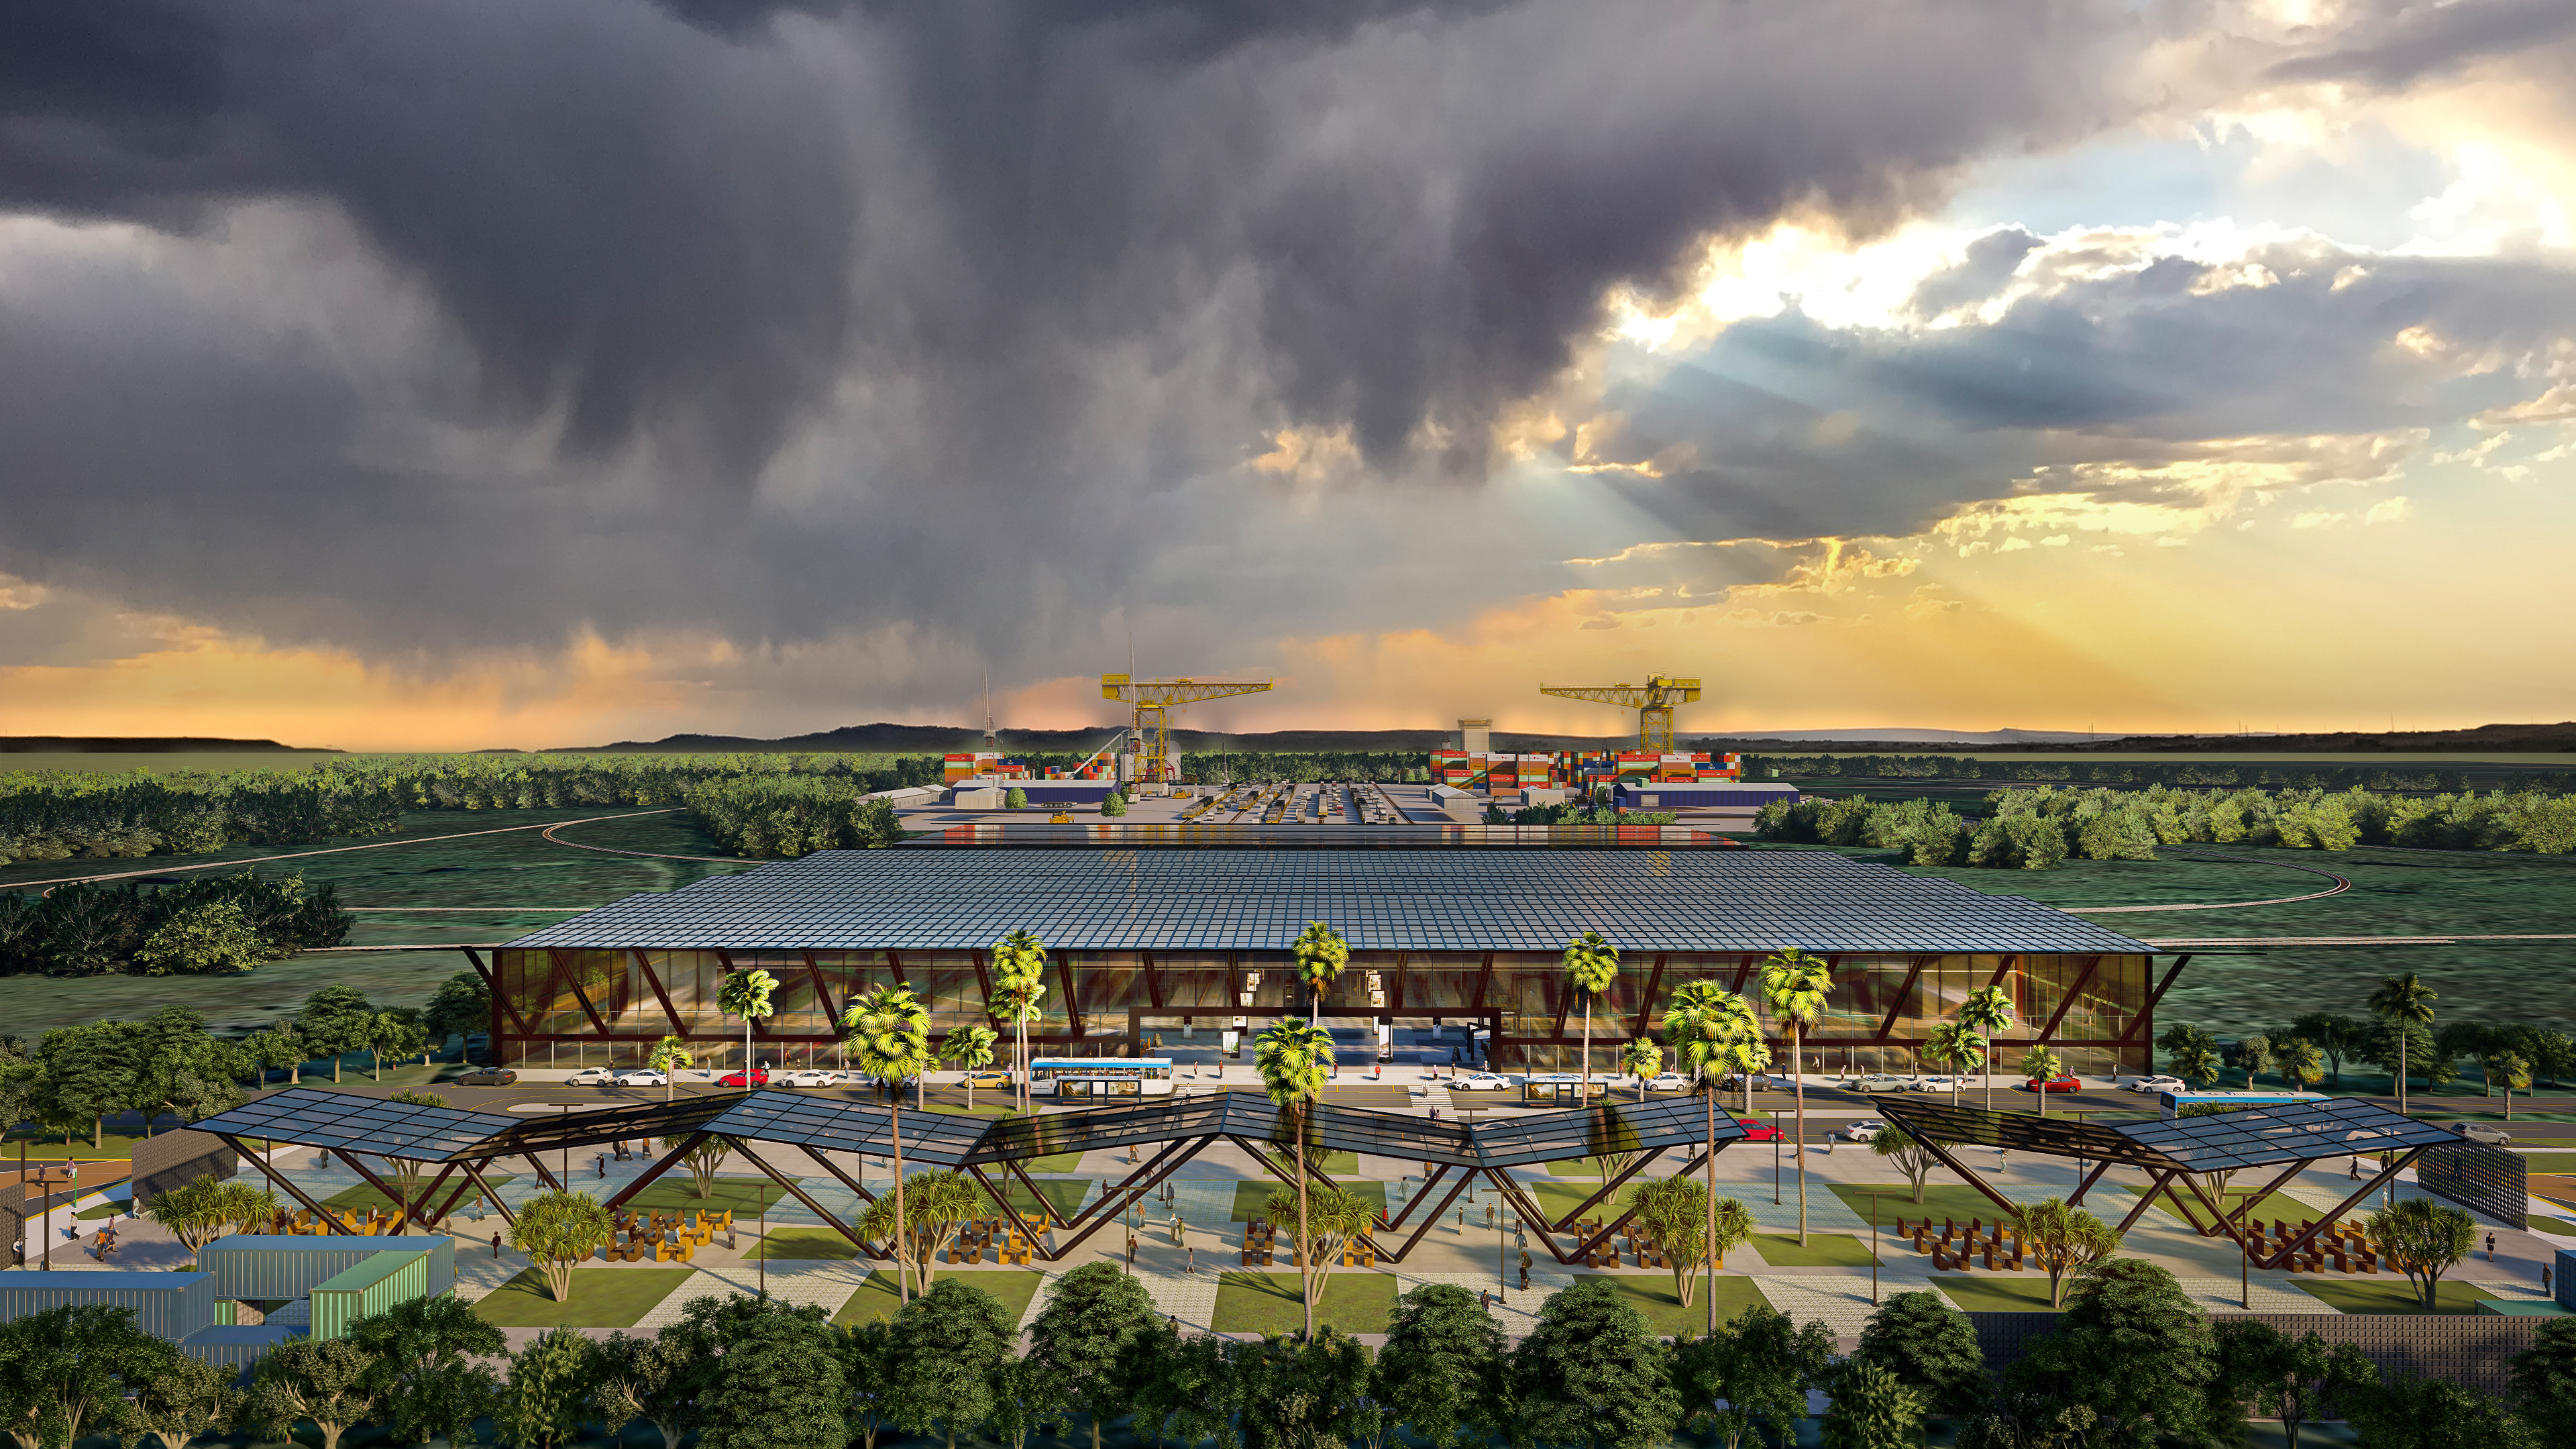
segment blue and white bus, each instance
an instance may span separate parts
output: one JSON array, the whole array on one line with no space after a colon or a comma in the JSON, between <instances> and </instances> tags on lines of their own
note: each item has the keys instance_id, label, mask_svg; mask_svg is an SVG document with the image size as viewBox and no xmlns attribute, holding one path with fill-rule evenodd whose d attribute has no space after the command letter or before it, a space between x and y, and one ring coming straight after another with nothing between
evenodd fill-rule
<instances>
[{"instance_id":1,"label":"blue and white bus","mask_svg":"<svg viewBox=\"0 0 2576 1449\"><path fill-rule=\"evenodd\" d=\"M2325 1094L2306 1092L2219 1091L2161 1091L2159 1095L2161 1118L2175 1121L2183 1108L2198 1105L2215 1105L2239 1108L2266 1107L2327 1100Z\"/></svg>"},{"instance_id":2,"label":"blue and white bus","mask_svg":"<svg viewBox=\"0 0 2576 1449\"><path fill-rule=\"evenodd\" d=\"M1520 1079L1524 1102L1541 1103L1563 1102L1571 1104L1578 1101L1584 1085L1584 1077L1578 1073L1547 1073L1526 1075ZM1617 1078L1604 1074L1594 1074L1590 1080L1590 1095L1595 1098L1603 1097Z\"/></svg>"},{"instance_id":3,"label":"blue and white bus","mask_svg":"<svg viewBox=\"0 0 2576 1449\"><path fill-rule=\"evenodd\" d=\"M1078 1099L1166 1096L1173 1094L1173 1060L1164 1058L1116 1058L1034 1059L1031 1064L1032 1089L1036 1094Z\"/></svg>"}]
</instances>

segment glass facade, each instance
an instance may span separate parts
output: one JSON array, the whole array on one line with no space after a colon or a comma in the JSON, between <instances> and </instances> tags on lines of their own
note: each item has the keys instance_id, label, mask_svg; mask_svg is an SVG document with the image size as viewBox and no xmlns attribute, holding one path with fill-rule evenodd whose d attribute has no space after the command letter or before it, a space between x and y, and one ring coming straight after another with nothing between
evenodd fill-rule
<instances>
[{"instance_id":1,"label":"glass facade","mask_svg":"<svg viewBox=\"0 0 2576 1449\"><path fill-rule=\"evenodd\" d=\"M745 1023L719 1011L718 990L729 971L759 967L777 978L772 1016L751 1025L750 1056L773 1064L838 1063L834 1012L867 988L904 983L925 999L936 1033L988 1018L989 966L982 951L760 951L501 948L476 964L497 982L494 1035L504 1065L636 1065L665 1034L685 1038L701 1066L741 1065ZM1823 954L1834 970L1826 1009L1805 1040L1809 1068L1915 1071L1921 1042L1974 991L2000 984L2012 998L2017 1020L1996 1053L2006 1071L2030 1043L2045 1042L2082 1074L2148 1068L2150 958L2142 954ZM1056 951L1041 1014L1028 1028L1032 1048L1053 1055L1132 1052L1149 1031L1229 1026L1240 1016L1253 1031L1309 1005L1286 952ZM1357 952L1323 999L1322 1016L1339 1024L1477 1022L1495 1034L1494 1065L1511 1070L1572 1070L1579 1062L1586 1011L1554 952ZM1759 998L1757 954L1629 951L1614 986L1589 1005L1594 1070L1612 1070L1619 1043L1658 1031L1662 1007L1684 981L1713 979L1749 996L1785 1066L1787 1039Z\"/></svg>"}]
</instances>

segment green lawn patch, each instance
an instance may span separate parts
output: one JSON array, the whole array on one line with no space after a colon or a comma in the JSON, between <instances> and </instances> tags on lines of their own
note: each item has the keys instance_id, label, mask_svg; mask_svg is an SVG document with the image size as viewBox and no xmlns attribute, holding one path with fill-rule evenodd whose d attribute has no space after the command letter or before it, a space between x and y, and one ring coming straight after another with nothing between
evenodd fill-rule
<instances>
[{"instance_id":1,"label":"green lawn patch","mask_svg":"<svg viewBox=\"0 0 2576 1449\"><path fill-rule=\"evenodd\" d=\"M1522 1184L1523 1188L1552 1221L1560 1221L1597 1192L1597 1186L1542 1181ZM1632 1183L1591 1209L1587 1216L1613 1220L1624 1210ZM1470 1209L1470 1221L1481 1220L1481 1204Z\"/></svg>"},{"instance_id":2,"label":"green lawn patch","mask_svg":"<svg viewBox=\"0 0 2576 1449\"><path fill-rule=\"evenodd\" d=\"M1285 1184L1260 1180L1243 1180L1236 1184L1231 1210L1231 1221L1242 1222L1268 1215L1266 1205L1272 1191L1288 1191ZM1386 1185L1381 1182L1350 1182L1342 1185L1345 1191L1373 1204L1381 1213L1387 1208Z\"/></svg>"},{"instance_id":3,"label":"green lawn patch","mask_svg":"<svg viewBox=\"0 0 2576 1449\"><path fill-rule=\"evenodd\" d=\"M1356 1176L1359 1169L1357 1153L1349 1151L1316 1152L1309 1150L1307 1161L1310 1167L1337 1181L1345 1176ZM1271 1154L1283 1173L1293 1175L1295 1170L1294 1153L1274 1149Z\"/></svg>"},{"instance_id":4,"label":"green lawn patch","mask_svg":"<svg viewBox=\"0 0 2576 1449\"><path fill-rule=\"evenodd\" d=\"M1934 1274L1931 1284L1962 1310L1969 1312L2058 1312L2049 1302L2049 1281L2043 1272L1964 1275Z\"/></svg>"},{"instance_id":5,"label":"green lawn patch","mask_svg":"<svg viewBox=\"0 0 2576 1449\"><path fill-rule=\"evenodd\" d=\"M1807 1267L1830 1266L1869 1267L1877 1260L1860 1239L1847 1233L1811 1230L1806 1244L1801 1246L1794 1233L1756 1233L1749 1244L1768 1265L1778 1267Z\"/></svg>"},{"instance_id":6,"label":"green lawn patch","mask_svg":"<svg viewBox=\"0 0 2576 1449\"><path fill-rule=\"evenodd\" d=\"M31 1126L12 1129L5 1134L5 1157L13 1163L22 1144L30 1161L62 1162L69 1158L80 1158L84 1163L107 1159L130 1158L133 1146L146 1140L142 1134L129 1135L113 1132L104 1134L98 1146L93 1146L90 1134L83 1132L67 1140L62 1133L39 1130Z\"/></svg>"},{"instance_id":7,"label":"green lawn patch","mask_svg":"<svg viewBox=\"0 0 2576 1449\"><path fill-rule=\"evenodd\" d=\"M2294 1227L2303 1220L2313 1221L2322 1216L2323 1210L2281 1192L2276 1192L2256 1206L2252 1216L2268 1225L2275 1217ZM2222 1200L2223 1207L2232 1213L2253 1196L2256 1189L2229 1187ZM2185 1191L2184 1196L2200 1223L2207 1224L2210 1216L2207 1207ZM2167 1195L2158 1193L2152 1210L2179 1220ZM2135 1185L2122 1185L2122 1190L2133 1197L2138 1190ZM2363 1209L2357 1208L2351 1216L2359 1216Z\"/></svg>"},{"instance_id":8,"label":"green lawn patch","mask_svg":"<svg viewBox=\"0 0 2576 1449\"><path fill-rule=\"evenodd\" d=\"M2527 1223L2530 1230L2561 1236L2576 1237L2576 1225L2562 1220L2536 1214L2528 1217Z\"/></svg>"},{"instance_id":9,"label":"green lawn patch","mask_svg":"<svg viewBox=\"0 0 2576 1449\"><path fill-rule=\"evenodd\" d=\"M1706 1332L1708 1304L1699 1294L1708 1288L1704 1272L1695 1285L1692 1304L1685 1309L1676 1294L1669 1271L1650 1275L1578 1274L1576 1282L1607 1281L1645 1318L1650 1332L1663 1336ZM1716 1280L1718 1320L1724 1324L1749 1307L1769 1307L1752 1277L1721 1274Z\"/></svg>"},{"instance_id":10,"label":"green lawn patch","mask_svg":"<svg viewBox=\"0 0 2576 1449\"><path fill-rule=\"evenodd\" d=\"M542 1275L535 1268L527 1269L472 1305L476 1313L494 1326L551 1328L560 1326L618 1328L631 1327L697 1272L693 1267L622 1267L574 1268L570 1297L560 1304L550 1297Z\"/></svg>"},{"instance_id":11,"label":"green lawn patch","mask_svg":"<svg viewBox=\"0 0 2576 1449\"><path fill-rule=\"evenodd\" d=\"M772 1227L765 1240L751 1243L745 1256L747 1261L815 1260L844 1261L859 1258L860 1251L836 1231L821 1226L785 1225Z\"/></svg>"},{"instance_id":12,"label":"green lawn patch","mask_svg":"<svg viewBox=\"0 0 2576 1449\"><path fill-rule=\"evenodd\" d=\"M2346 1314L2418 1314L2424 1312L2417 1290L2401 1276L2357 1279L2299 1274L2292 1278L2290 1284ZM2476 1314L2476 1303L2499 1296L2471 1283L2443 1282L2437 1285L2436 1314Z\"/></svg>"},{"instance_id":13,"label":"green lawn patch","mask_svg":"<svg viewBox=\"0 0 2576 1449\"><path fill-rule=\"evenodd\" d=\"M1935 1181L1927 1184L1924 1204L1913 1203L1911 1185L1900 1183L1889 1185L1834 1183L1826 1186L1866 1224L1872 1216L1870 1192L1874 1186L1878 1193L1877 1217L1882 1229L1888 1233L1892 1250L1895 1220L1900 1217L1910 1220L1951 1218L1963 1226L1973 1218L1990 1225L2004 1216L1994 1203L1965 1183Z\"/></svg>"},{"instance_id":14,"label":"green lawn patch","mask_svg":"<svg viewBox=\"0 0 2576 1449\"><path fill-rule=\"evenodd\" d=\"M632 1210L682 1214L731 1209L738 1221L757 1218L768 1208L793 1198L771 1179L720 1176L713 1180L710 1197L698 1197L694 1178L684 1174L664 1177L630 1198L625 1206Z\"/></svg>"},{"instance_id":15,"label":"green lawn patch","mask_svg":"<svg viewBox=\"0 0 2576 1449\"><path fill-rule=\"evenodd\" d=\"M1085 1179L1049 1179L1038 1182L1054 1218L1059 1221L1069 1220L1079 1209L1093 1184ZM1043 1227L1038 1218L1040 1210L1038 1197L1030 1192L1028 1186L1015 1180L1002 1182L1005 1198L1014 1210L1034 1226ZM994 1201L993 1194L987 1189L984 1200Z\"/></svg>"},{"instance_id":16,"label":"green lawn patch","mask_svg":"<svg viewBox=\"0 0 2576 1449\"><path fill-rule=\"evenodd\" d=\"M395 1206L394 1200L371 1184L362 1182L322 1200L324 1206L332 1209L364 1213L372 1209L382 1209L390 1213ZM457 1202L459 1212L472 1208L477 1196L469 1182L463 1182L461 1177L452 1177L430 1196L426 1207L435 1208L462 1184L466 1187L466 1195ZM486 1172L483 1179L496 1191L513 1179L513 1175Z\"/></svg>"},{"instance_id":17,"label":"green lawn patch","mask_svg":"<svg viewBox=\"0 0 2576 1449\"><path fill-rule=\"evenodd\" d=\"M1043 1272L1018 1268L951 1268L941 1265L933 1275L933 1285L952 1277L986 1291L999 1301L1011 1321L1017 1323L1045 1280ZM895 1280L890 1271L873 1272L833 1317L834 1324L847 1328L875 1320L891 1321L899 1308Z\"/></svg>"},{"instance_id":18,"label":"green lawn patch","mask_svg":"<svg viewBox=\"0 0 2576 1449\"><path fill-rule=\"evenodd\" d=\"M1303 1315L1300 1279L1297 1273L1228 1271L1221 1274L1211 1328L1216 1332L1292 1333L1303 1329ZM1393 1306L1402 1286L1391 1274L1346 1267L1331 1274L1317 1307L1316 1320L1354 1334L1386 1333Z\"/></svg>"}]
</instances>

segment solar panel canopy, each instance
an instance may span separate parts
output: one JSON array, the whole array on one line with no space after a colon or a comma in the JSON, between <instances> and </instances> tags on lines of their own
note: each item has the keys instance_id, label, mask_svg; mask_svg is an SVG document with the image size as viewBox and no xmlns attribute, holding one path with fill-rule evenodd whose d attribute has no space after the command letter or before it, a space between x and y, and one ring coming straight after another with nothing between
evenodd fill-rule
<instances>
[{"instance_id":1,"label":"solar panel canopy","mask_svg":"<svg viewBox=\"0 0 2576 1449\"><path fill-rule=\"evenodd\" d=\"M631 896L511 941L505 949L976 950L1017 928L1035 932L1052 947L1080 950L1283 951L1310 920L1330 923L1357 951L1552 951L1594 929L1625 950L2149 954L2145 944L2025 898L1999 896L1823 851L1560 850L1542 851L1238 851L998 849L828 851L668 892Z\"/></svg>"},{"instance_id":2,"label":"solar panel canopy","mask_svg":"<svg viewBox=\"0 0 2576 1449\"><path fill-rule=\"evenodd\" d=\"M2207 1116L2114 1125L2112 1131L2192 1172L2211 1172L2454 1143L2460 1140L2453 1133L2357 1098L2266 1106Z\"/></svg>"}]
</instances>

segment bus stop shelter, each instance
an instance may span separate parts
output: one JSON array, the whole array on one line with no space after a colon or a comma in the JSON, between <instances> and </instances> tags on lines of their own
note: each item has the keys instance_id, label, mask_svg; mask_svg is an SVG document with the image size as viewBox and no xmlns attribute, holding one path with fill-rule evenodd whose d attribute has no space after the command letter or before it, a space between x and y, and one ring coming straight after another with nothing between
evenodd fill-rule
<instances>
[{"instance_id":1,"label":"bus stop shelter","mask_svg":"<svg viewBox=\"0 0 2576 1449\"><path fill-rule=\"evenodd\" d=\"M2337 1099L2264 1106L2205 1116L2107 1125L2022 1112L2000 1112L1934 1101L1906 1102L1890 1098L1876 1103L1886 1117L2010 1217L2020 1211L1956 1156L1963 1149L1988 1148L2070 1160L2078 1164L2078 1185L2067 1201L2076 1206L2112 1167L2131 1167L2147 1175L2147 1185L2118 1228L2125 1233L2161 1195L2202 1237L2230 1237L2257 1268L2276 1269L2287 1264L2325 1230L2432 1147L2454 1143L2454 1134L2363 1100ZM2267 1253L2248 1231L2252 1211L2314 1162L2347 1156L2383 1156L2382 1168L2335 1207ZM2230 1210L2212 1189L2219 1174L2277 1168L2277 1172Z\"/></svg>"},{"instance_id":2,"label":"bus stop shelter","mask_svg":"<svg viewBox=\"0 0 2576 1449\"><path fill-rule=\"evenodd\" d=\"M1401 1262L1471 1181L1489 1180L1561 1263L1582 1262L1635 1217L1633 1206L1586 1238L1575 1227L1665 1151L1689 1150L1682 1174L1749 1134L1729 1116L1718 1114L1712 1140L1703 1103L1686 1098L1538 1112L1473 1125L1315 1102L1294 1116L1259 1092L1235 1091L996 1120L916 1111L901 1117L904 1166L965 1172L1034 1244L1044 1232L1021 1217L995 1172L1018 1181L1045 1203L1025 1165L1037 1158L1108 1150L1153 1149L1133 1170L1060 1225L1070 1236L1036 1251L1048 1261L1060 1260L1208 1147L1231 1142L1292 1188L1291 1147L1303 1136L1310 1179L1336 1186L1315 1164L1324 1152L1344 1151L1423 1164L1424 1189L1369 1235L1381 1256ZM766 1149L797 1149L864 1203L876 1198L838 1157L893 1158L897 1118L887 1105L769 1090L742 1091L525 1118L397 1102L369 1095L296 1087L194 1124L225 1142L287 1194L339 1231L336 1219L245 1140L312 1147L344 1163L395 1203L403 1223L435 1224L477 1187L508 1215L483 1175L498 1160L521 1159L547 1188L565 1190L547 1157L638 1138L672 1145L605 1202L613 1212L709 1140L720 1140L869 1257L891 1258L890 1248L866 1239L761 1154ZM1511 1176L1511 1168L1581 1157L1625 1158L1625 1165L1580 1204L1551 1218ZM408 1193L365 1165L368 1157L406 1162L436 1173L416 1195Z\"/></svg>"}]
</instances>

